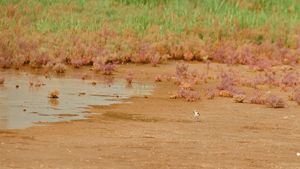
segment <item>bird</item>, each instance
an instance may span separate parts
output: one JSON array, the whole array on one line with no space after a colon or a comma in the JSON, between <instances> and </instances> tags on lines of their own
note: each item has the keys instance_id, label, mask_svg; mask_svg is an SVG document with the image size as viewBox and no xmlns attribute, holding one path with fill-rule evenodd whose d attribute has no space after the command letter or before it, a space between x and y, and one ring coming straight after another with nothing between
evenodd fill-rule
<instances>
[{"instance_id":1,"label":"bird","mask_svg":"<svg viewBox=\"0 0 300 169\"><path fill-rule=\"evenodd\" d=\"M193 115L195 120L198 120L200 118L200 114L197 110L193 110Z\"/></svg>"}]
</instances>

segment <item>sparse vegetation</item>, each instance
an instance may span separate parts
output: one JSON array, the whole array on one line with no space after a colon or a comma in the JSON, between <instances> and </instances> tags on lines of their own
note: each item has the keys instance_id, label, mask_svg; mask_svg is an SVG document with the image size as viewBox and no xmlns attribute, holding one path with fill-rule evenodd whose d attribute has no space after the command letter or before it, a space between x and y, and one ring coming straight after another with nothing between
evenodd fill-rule
<instances>
[{"instance_id":1,"label":"sparse vegetation","mask_svg":"<svg viewBox=\"0 0 300 169\"><path fill-rule=\"evenodd\" d=\"M282 108L286 107L286 104L283 99L279 97L274 95L271 95L266 98L266 103L269 107L274 108Z\"/></svg>"},{"instance_id":2,"label":"sparse vegetation","mask_svg":"<svg viewBox=\"0 0 300 169\"><path fill-rule=\"evenodd\" d=\"M56 64L53 68L53 70L57 73L65 73L66 71L66 66L63 64L60 63Z\"/></svg>"},{"instance_id":3,"label":"sparse vegetation","mask_svg":"<svg viewBox=\"0 0 300 169\"><path fill-rule=\"evenodd\" d=\"M48 95L49 98L51 99L55 99L59 98L59 91L57 90L53 90L55 91L51 91Z\"/></svg>"}]
</instances>

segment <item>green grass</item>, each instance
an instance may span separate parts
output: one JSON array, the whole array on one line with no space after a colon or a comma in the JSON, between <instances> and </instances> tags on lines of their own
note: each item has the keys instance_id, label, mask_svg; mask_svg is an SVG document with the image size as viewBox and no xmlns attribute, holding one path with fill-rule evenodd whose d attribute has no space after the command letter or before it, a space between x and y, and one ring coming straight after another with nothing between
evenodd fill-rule
<instances>
[{"instance_id":1,"label":"green grass","mask_svg":"<svg viewBox=\"0 0 300 169\"><path fill-rule=\"evenodd\" d=\"M13 29L20 26L25 31L44 33L63 33L67 31L96 31L104 27L120 32L130 29L142 35L146 33L149 28L158 27L161 33L170 32L177 33L181 33L188 29L196 28L209 29L220 29L228 31L232 31L236 29L236 22L242 28L258 29L268 26L271 32L275 33L283 28L290 33L299 24L300 14L300 0L100 0L102 1L94 0L0 0L0 30ZM15 15L8 17L8 10L15 10Z\"/></svg>"}]
</instances>

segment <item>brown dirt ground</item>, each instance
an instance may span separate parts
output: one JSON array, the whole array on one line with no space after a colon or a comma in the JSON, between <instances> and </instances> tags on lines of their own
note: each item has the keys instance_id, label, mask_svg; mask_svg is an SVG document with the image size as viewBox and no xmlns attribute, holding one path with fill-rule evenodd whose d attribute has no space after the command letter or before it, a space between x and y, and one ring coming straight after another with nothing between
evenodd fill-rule
<instances>
[{"instance_id":1,"label":"brown dirt ground","mask_svg":"<svg viewBox=\"0 0 300 169\"><path fill-rule=\"evenodd\" d=\"M87 120L57 123L39 127L33 127L21 130L14 130L0 131L0 169L17 168L50 168L65 169L82 168L86 169L95 168L126 168L130 169L137 168L192 168L231 169L235 168L248 169L262 168L273 169L295 169L300 168L300 157L295 156L300 150L300 119L299 106L289 101L289 108L279 109L272 109L262 105L257 105L233 103L229 98L217 98L213 100L202 99L196 102L187 102L180 99L169 99L170 95L176 90L176 86L170 82L157 83L153 94L147 98L143 97L135 97L128 100L130 103L119 104L110 106L95 106L91 109L97 113ZM172 62L157 68L146 65L130 65L120 66L115 76L120 78L130 69L134 72L136 80L152 81L157 74L170 74L174 72L176 64ZM192 112L195 108L200 111L201 117L199 122L192 120ZM204 70L205 65L197 63L190 63L192 67ZM236 66L235 69L246 74L250 72L243 66ZM226 66L214 64L211 72ZM84 68L83 72L90 71Z\"/></svg>"}]
</instances>

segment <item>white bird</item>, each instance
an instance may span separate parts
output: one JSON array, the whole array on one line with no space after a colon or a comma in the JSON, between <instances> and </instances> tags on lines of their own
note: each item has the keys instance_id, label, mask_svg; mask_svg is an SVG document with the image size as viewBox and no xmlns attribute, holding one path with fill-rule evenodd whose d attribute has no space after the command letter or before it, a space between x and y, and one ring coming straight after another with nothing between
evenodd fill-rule
<instances>
[{"instance_id":1,"label":"white bird","mask_svg":"<svg viewBox=\"0 0 300 169\"><path fill-rule=\"evenodd\" d=\"M193 113L194 119L199 119L200 117L200 113L198 111L194 110Z\"/></svg>"}]
</instances>

